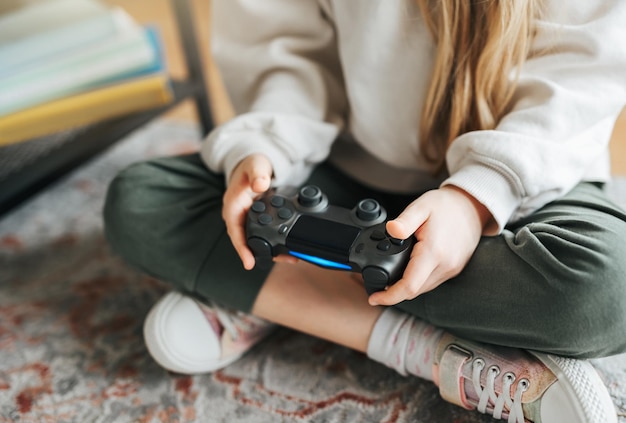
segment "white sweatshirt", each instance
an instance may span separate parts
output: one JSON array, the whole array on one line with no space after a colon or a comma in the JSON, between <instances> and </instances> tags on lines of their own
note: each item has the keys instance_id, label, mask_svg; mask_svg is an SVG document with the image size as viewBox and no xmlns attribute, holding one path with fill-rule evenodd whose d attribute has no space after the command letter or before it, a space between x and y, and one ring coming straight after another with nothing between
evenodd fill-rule
<instances>
[{"instance_id":1,"label":"white sweatshirt","mask_svg":"<svg viewBox=\"0 0 626 423\"><path fill-rule=\"evenodd\" d=\"M370 186L392 192L417 193L451 183L465 190L488 208L501 228L566 193L582 180L605 181L610 177L608 144L616 118L626 102L626 0L550 0L531 49L543 51L550 46L550 52L528 60L523 67L511 112L492 130L468 132L454 141L446 156L448 174L439 179L429 176L427 163L419 152L418 127L436 48L413 0L213 0L213 53L238 116L214 130L202 146L202 157L210 169L228 176L239 161L250 153L266 153L274 166L274 185L303 184L314 166L327 158L354 178Z\"/></svg>"}]
</instances>

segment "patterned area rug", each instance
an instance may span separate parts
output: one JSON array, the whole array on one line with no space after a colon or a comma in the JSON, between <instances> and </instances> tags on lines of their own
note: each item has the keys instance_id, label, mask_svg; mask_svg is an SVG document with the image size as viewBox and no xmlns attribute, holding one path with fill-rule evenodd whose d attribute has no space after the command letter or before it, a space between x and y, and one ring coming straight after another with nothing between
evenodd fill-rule
<instances>
[{"instance_id":1,"label":"patterned area rug","mask_svg":"<svg viewBox=\"0 0 626 423\"><path fill-rule=\"evenodd\" d=\"M181 422L489 422L493 420L448 404L441 400L434 385L415 378L404 378L350 350L285 329L281 329L240 360L223 370L210 375L190 377L168 373L157 366L147 354L142 337L142 322L149 308L168 289L163 284L131 269L111 253L103 239L100 213L107 184L118 171L130 163L144 158L188 152L198 148L198 132L191 126L161 121L146 127L0 221L0 422L117 422L166 423ZM621 417L619 422L626 423L626 355L595 361L605 379ZM618 181L610 188L615 198L626 199L626 181Z\"/></svg>"}]
</instances>

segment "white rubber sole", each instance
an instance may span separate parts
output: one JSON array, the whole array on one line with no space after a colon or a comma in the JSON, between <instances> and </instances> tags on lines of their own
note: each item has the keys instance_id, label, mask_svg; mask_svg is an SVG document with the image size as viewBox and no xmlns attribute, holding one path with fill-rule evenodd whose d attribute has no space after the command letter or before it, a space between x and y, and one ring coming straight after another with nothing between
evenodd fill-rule
<instances>
[{"instance_id":1,"label":"white rubber sole","mask_svg":"<svg viewBox=\"0 0 626 423\"><path fill-rule=\"evenodd\" d=\"M221 352L221 341L217 336L196 302L190 298L176 292L170 292L155 304L146 317L143 330L145 343L149 352L155 361L164 368L173 372L187 374L198 374L211 372L227 366L238 359L241 355L230 356L224 359L220 358Z\"/></svg>"},{"instance_id":2,"label":"white rubber sole","mask_svg":"<svg viewBox=\"0 0 626 423\"><path fill-rule=\"evenodd\" d=\"M542 397L540 414L542 422L548 423L552 422L585 423L617 423L617 413L609 393L604 383L595 369L589 362L585 361L565 358L542 353L530 352L553 372L558 378L559 382L551 386Z\"/></svg>"}]
</instances>

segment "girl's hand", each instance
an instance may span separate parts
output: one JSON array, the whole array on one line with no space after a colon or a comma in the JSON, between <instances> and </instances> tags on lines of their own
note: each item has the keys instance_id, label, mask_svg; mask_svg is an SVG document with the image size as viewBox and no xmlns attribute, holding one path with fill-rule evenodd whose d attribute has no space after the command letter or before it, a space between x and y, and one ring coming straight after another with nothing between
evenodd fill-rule
<instances>
[{"instance_id":1,"label":"girl's hand","mask_svg":"<svg viewBox=\"0 0 626 423\"><path fill-rule=\"evenodd\" d=\"M370 305L393 305L405 300L409 300L435 288L447 280L459 274L469 260L477 246L485 226L492 220L492 216L486 208L469 194L459 188L452 186L447 186L426 193L414 201L394 220L388 222L386 228L389 234L395 238L406 239L414 233L418 241L413 250L409 262L401 279L386 290L372 294L369 298Z\"/></svg>"},{"instance_id":2,"label":"girl's hand","mask_svg":"<svg viewBox=\"0 0 626 423\"><path fill-rule=\"evenodd\" d=\"M256 197L270 188L273 169L269 160L264 154L252 154L241 161L233 171L227 188L223 198L223 204L222 217L226 224L228 234L234 247L241 259L245 269L249 270L253 268L255 263L254 257L247 245L245 233L245 225L247 213Z\"/></svg>"}]
</instances>

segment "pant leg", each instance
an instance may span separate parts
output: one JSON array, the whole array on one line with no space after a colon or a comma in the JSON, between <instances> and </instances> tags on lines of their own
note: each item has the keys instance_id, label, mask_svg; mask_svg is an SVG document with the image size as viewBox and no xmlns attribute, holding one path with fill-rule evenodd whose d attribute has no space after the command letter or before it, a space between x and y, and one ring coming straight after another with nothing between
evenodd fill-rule
<instances>
[{"instance_id":1,"label":"pant leg","mask_svg":"<svg viewBox=\"0 0 626 423\"><path fill-rule=\"evenodd\" d=\"M462 273L431 292L400 304L399 308L461 336L479 341L582 357L607 355L626 351L626 248L623 241L626 234L626 217L619 208L609 202L599 188L591 184L581 184L565 197L543 208L527 220L505 230L501 236L482 239L476 252ZM110 185L104 212L106 235L114 249L133 265L181 290L243 310L250 310L268 272L244 270L230 242L221 218L222 196L225 188L223 178L208 171L198 155L158 159L134 165L120 174ZM370 190L356 183L327 165L322 165L314 173L308 183L317 183L329 196L332 204L351 207L362 198L375 197L385 204L396 203L390 217L394 216L412 197L394 197Z\"/></svg>"},{"instance_id":2,"label":"pant leg","mask_svg":"<svg viewBox=\"0 0 626 423\"><path fill-rule=\"evenodd\" d=\"M565 197L546 206L524 221L507 229L499 236L483 238L470 262L459 276L414 300L402 303L397 307L461 336L478 341L581 357L605 356L626 351L626 221L626 215L606 198L601 188L593 184L584 183L579 185Z\"/></svg>"},{"instance_id":3,"label":"pant leg","mask_svg":"<svg viewBox=\"0 0 626 423\"><path fill-rule=\"evenodd\" d=\"M259 270L246 271L232 246L222 219L222 198L225 188L223 176L210 173L197 154L183 156L162 158L135 164L121 172L110 184L104 210L105 234L114 251L135 267L185 292L205 298L210 298L229 306L244 310L250 309L268 272Z\"/></svg>"},{"instance_id":4,"label":"pant leg","mask_svg":"<svg viewBox=\"0 0 626 423\"><path fill-rule=\"evenodd\" d=\"M251 309L269 270L245 270L229 239L221 214L225 182L222 176L209 171L197 153L185 156L161 158L132 165L120 173L109 186L104 209L105 234L113 250L136 268L187 293L201 298L214 300L222 304L244 311ZM346 177L327 165L320 165L308 181L322 186L333 204L352 207L369 191L349 181Z\"/></svg>"}]
</instances>

